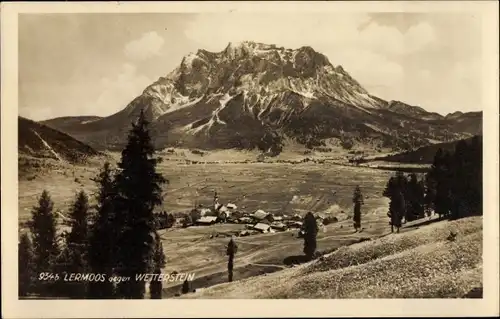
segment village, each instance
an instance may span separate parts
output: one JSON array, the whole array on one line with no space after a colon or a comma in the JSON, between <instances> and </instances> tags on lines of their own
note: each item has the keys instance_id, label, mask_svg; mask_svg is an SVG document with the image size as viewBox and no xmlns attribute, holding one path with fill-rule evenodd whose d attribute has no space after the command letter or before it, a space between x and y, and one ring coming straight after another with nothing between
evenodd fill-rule
<instances>
[{"instance_id":1,"label":"village","mask_svg":"<svg viewBox=\"0 0 500 319\"><path fill-rule=\"evenodd\" d=\"M298 237L303 236L302 223L303 217L298 214L288 215L284 213L274 212L276 213L267 212L262 209L258 209L252 212L245 212L238 209L238 206L232 203L223 204L219 202L219 198L216 191L215 193L212 207L206 207L200 204L182 217L176 218L164 211L156 214L157 220L157 229L161 229L170 228L176 226L185 228L193 226L208 226L222 223L241 224L246 228L234 234L240 237L263 233L271 233L298 230ZM319 229L328 224L338 222L337 217L331 216L325 216L321 214L315 214L316 219Z\"/></svg>"}]
</instances>

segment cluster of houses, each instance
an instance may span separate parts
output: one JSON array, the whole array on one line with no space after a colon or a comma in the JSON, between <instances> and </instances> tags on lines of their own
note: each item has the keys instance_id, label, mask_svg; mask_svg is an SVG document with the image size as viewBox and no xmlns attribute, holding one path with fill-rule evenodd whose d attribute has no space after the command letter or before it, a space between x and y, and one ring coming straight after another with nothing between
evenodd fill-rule
<instances>
[{"instance_id":1,"label":"cluster of houses","mask_svg":"<svg viewBox=\"0 0 500 319\"><path fill-rule=\"evenodd\" d=\"M245 224L247 229L240 233L240 236L245 236L256 232L261 233L271 233L279 231L285 231L289 229L301 229L303 217L298 214L292 215L267 213L260 208L252 213L241 212L235 204L229 203L224 205L219 203L217 194L215 192L213 208L206 208L201 205L193 209L192 214L198 218L192 221L194 225L212 225L218 223L228 223ZM320 215L316 215L317 225L322 227L325 217Z\"/></svg>"}]
</instances>

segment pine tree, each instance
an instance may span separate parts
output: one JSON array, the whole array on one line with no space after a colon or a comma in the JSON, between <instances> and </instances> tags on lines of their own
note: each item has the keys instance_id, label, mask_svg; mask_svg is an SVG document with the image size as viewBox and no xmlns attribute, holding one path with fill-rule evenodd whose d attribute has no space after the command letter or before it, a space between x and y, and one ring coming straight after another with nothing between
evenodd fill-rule
<instances>
[{"instance_id":1,"label":"pine tree","mask_svg":"<svg viewBox=\"0 0 500 319\"><path fill-rule=\"evenodd\" d=\"M436 190L436 184L435 180L431 177L429 173L425 175L424 182L425 193L424 198L424 210L427 216L431 218L431 215L434 210L434 205Z\"/></svg>"},{"instance_id":2,"label":"pine tree","mask_svg":"<svg viewBox=\"0 0 500 319\"><path fill-rule=\"evenodd\" d=\"M354 227L356 231L361 228L361 207L364 203L363 198L363 196L359 187L360 186L356 186L353 196L354 210L353 223L354 221Z\"/></svg>"},{"instance_id":3,"label":"pine tree","mask_svg":"<svg viewBox=\"0 0 500 319\"><path fill-rule=\"evenodd\" d=\"M155 171L160 159L154 157L155 152L148 128L148 122L142 109L137 122L132 124L132 128L129 134L127 144L121 155L121 160L118 166L120 170L116 177L117 198L115 204L120 232L117 244L117 274L131 279L117 285L120 296L127 299L144 299L145 287L145 282L136 280L135 275L141 273L147 273L151 265L151 260L154 254L154 237L155 229L153 211L155 207L162 205L162 192L161 185L167 181Z\"/></svg>"},{"instance_id":4,"label":"pine tree","mask_svg":"<svg viewBox=\"0 0 500 319\"><path fill-rule=\"evenodd\" d=\"M425 217L425 183L424 179L420 179L417 184L416 191L416 198L415 211L417 216L417 220Z\"/></svg>"},{"instance_id":5,"label":"pine tree","mask_svg":"<svg viewBox=\"0 0 500 319\"><path fill-rule=\"evenodd\" d=\"M172 215L174 214L167 214L167 228L171 228L175 223L175 221L176 221L174 216Z\"/></svg>"},{"instance_id":6,"label":"pine tree","mask_svg":"<svg viewBox=\"0 0 500 319\"><path fill-rule=\"evenodd\" d=\"M449 216L451 209L451 181L452 183L451 174L451 155L447 152L443 152L439 155L439 150L436 155L437 159L436 160L437 164L432 172L436 180L436 193L434 203L435 210L440 218Z\"/></svg>"},{"instance_id":7,"label":"pine tree","mask_svg":"<svg viewBox=\"0 0 500 319\"><path fill-rule=\"evenodd\" d=\"M189 226L193 224L193 222L191 216L188 214L186 214L182 219L182 227L184 227L184 228Z\"/></svg>"},{"instance_id":8,"label":"pine tree","mask_svg":"<svg viewBox=\"0 0 500 319\"><path fill-rule=\"evenodd\" d=\"M406 211L406 207L403 193L402 188L403 182L400 174L395 176L394 176L389 179L385 189L384 188L383 196L390 199L389 210L387 214L390 219L391 232L394 232L394 226L399 233L399 228L401 227L401 223Z\"/></svg>"},{"instance_id":9,"label":"pine tree","mask_svg":"<svg viewBox=\"0 0 500 319\"><path fill-rule=\"evenodd\" d=\"M424 188L422 182L419 181L415 173L412 173L408 182L406 194L405 199L407 203L407 207L406 220L410 221L425 217L424 216Z\"/></svg>"},{"instance_id":10,"label":"pine tree","mask_svg":"<svg viewBox=\"0 0 500 319\"><path fill-rule=\"evenodd\" d=\"M454 152L451 154L440 149L436 152L431 169L426 176L426 196L425 200L427 208L432 205L436 213L441 217L447 217L454 219L470 216L472 214L482 214L482 147L480 138L476 136L468 143L464 141L459 141L456 145Z\"/></svg>"},{"instance_id":11,"label":"pine tree","mask_svg":"<svg viewBox=\"0 0 500 319\"><path fill-rule=\"evenodd\" d=\"M233 239L232 237L228 244L226 253L229 258L228 259L228 282L232 282L233 280L233 271L234 261L234 257L238 249L237 245L236 244Z\"/></svg>"},{"instance_id":12,"label":"pine tree","mask_svg":"<svg viewBox=\"0 0 500 319\"><path fill-rule=\"evenodd\" d=\"M409 183L407 178L402 171L397 171L395 176L397 185L397 189L400 191L404 201L404 209L398 214L403 214L399 216L401 216L401 220L403 220L403 217L405 223L412 220L411 213L411 204L410 206L411 201L409 199L411 196L410 190L408 186Z\"/></svg>"},{"instance_id":13,"label":"pine tree","mask_svg":"<svg viewBox=\"0 0 500 319\"><path fill-rule=\"evenodd\" d=\"M27 233L23 233L20 238L20 241L18 245L18 254L19 258L18 269L19 291L19 296L25 297L33 291L35 277L34 266L34 260L33 249L31 241Z\"/></svg>"},{"instance_id":14,"label":"pine tree","mask_svg":"<svg viewBox=\"0 0 500 319\"><path fill-rule=\"evenodd\" d=\"M395 227L396 227L396 232L399 233L401 226L402 219L405 214L405 209L406 205L403 194L400 190L396 190L391 200L391 225Z\"/></svg>"},{"instance_id":15,"label":"pine tree","mask_svg":"<svg viewBox=\"0 0 500 319\"><path fill-rule=\"evenodd\" d=\"M38 205L32 209L32 219L30 225L30 229L33 240L34 263L36 275L44 272L54 272L55 260L59 253L59 249L57 240L56 225L56 220L53 213L53 203L48 192L44 190L39 198ZM41 281L37 283L37 292L47 296L51 293L54 283L49 281Z\"/></svg>"},{"instance_id":16,"label":"pine tree","mask_svg":"<svg viewBox=\"0 0 500 319\"><path fill-rule=\"evenodd\" d=\"M469 164L467 170L471 176L467 179L468 181L468 198L471 210L470 215L482 215L483 213L482 201L483 189L483 159L482 138L479 136L475 136L470 140L469 151L470 157Z\"/></svg>"},{"instance_id":17,"label":"pine tree","mask_svg":"<svg viewBox=\"0 0 500 319\"><path fill-rule=\"evenodd\" d=\"M68 263L65 268L67 273L86 273L88 269L88 220L89 206L88 197L82 189L76 196L74 203L71 208L69 214L71 230L67 236L66 245L65 249L68 251L64 253L69 257L67 261L62 261ZM86 297L87 282L79 282L77 281L64 284L70 297L80 299Z\"/></svg>"},{"instance_id":18,"label":"pine tree","mask_svg":"<svg viewBox=\"0 0 500 319\"><path fill-rule=\"evenodd\" d=\"M160 275L162 269L166 263L166 259L164 254L160 236L156 232L155 237L155 249L153 259L153 273ZM162 282L158 280L153 280L150 284L150 299L162 299Z\"/></svg>"},{"instance_id":19,"label":"pine tree","mask_svg":"<svg viewBox=\"0 0 500 319\"><path fill-rule=\"evenodd\" d=\"M182 288L181 290L182 294L186 294L190 292L190 284L187 278L183 283Z\"/></svg>"},{"instance_id":20,"label":"pine tree","mask_svg":"<svg viewBox=\"0 0 500 319\"><path fill-rule=\"evenodd\" d=\"M303 251L307 258L307 259L311 260L313 258L316 251L317 245L316 239L318 231L318 227L314 216L310 211L305 215L303 224L304 234L304 247Z\"/></svg>"},{"instance_id":21,"label":"pine tree","mask_svg":"<svg viewBox=\"0 0 500 319\"><path fill-rule=\"evenodd\" d=\"M113 274L115 263L115 255L116 231L117 226L114 219L113 202L116 196L113 174L109 163L106 162L97 177L92 180L96 183L98 189L96 197L97 202L95 207L96 213L94 217L90 228L88 256L89 254L89 268L92 273L105 275L106 279L110 278ZM93 281L89 283L88 298L93 299L109 299L114 297L114 284L108 280L103 281Z\"/></svg>"}]
</instances>

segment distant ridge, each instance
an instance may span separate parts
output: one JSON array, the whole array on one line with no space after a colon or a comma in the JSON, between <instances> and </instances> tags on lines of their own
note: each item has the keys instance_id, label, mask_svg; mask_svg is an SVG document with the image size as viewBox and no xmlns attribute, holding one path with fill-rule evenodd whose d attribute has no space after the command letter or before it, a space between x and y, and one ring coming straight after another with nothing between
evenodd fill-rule
<instances>
[{"instance_id":1,"label":"distant ridge","mask_svg":"<svg viewBox=\"0 0 500 319\"><path fill-rule=\"evenodd\" d=\"M19 154L26 155L37 158L51 158L63 162L77 163L82 162L89 158L94 156L103 155L102 153L66 134L42 124L36 122L20 116L18 118L18 150Z\"/></svg>"}]
</instances>

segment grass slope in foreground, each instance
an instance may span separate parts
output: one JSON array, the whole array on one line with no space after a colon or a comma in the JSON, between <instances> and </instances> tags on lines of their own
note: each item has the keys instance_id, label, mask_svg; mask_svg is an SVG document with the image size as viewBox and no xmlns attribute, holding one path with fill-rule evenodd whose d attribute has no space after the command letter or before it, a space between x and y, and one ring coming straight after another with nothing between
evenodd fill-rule
<instances>
[{"instance_id":1,"label":"grass slope in foreground","mask_svg":"<svg viewBox=\"0 0 500 319\"><path fill-rule=\"evenodd\" d=\"M404 229L401 234L393 234L374 240L343 247L312 262L293 268L261 276L254 277L231 283L222 284L199 290L195 293L181 296L184 298L270 298L275 299L296 298L460 298L475 288L482 287L482 217L471 217L455 221L441 221L425 226ZM446 240L451 230L458 233L455 241Z\"/></svg>"}]
</instances>

